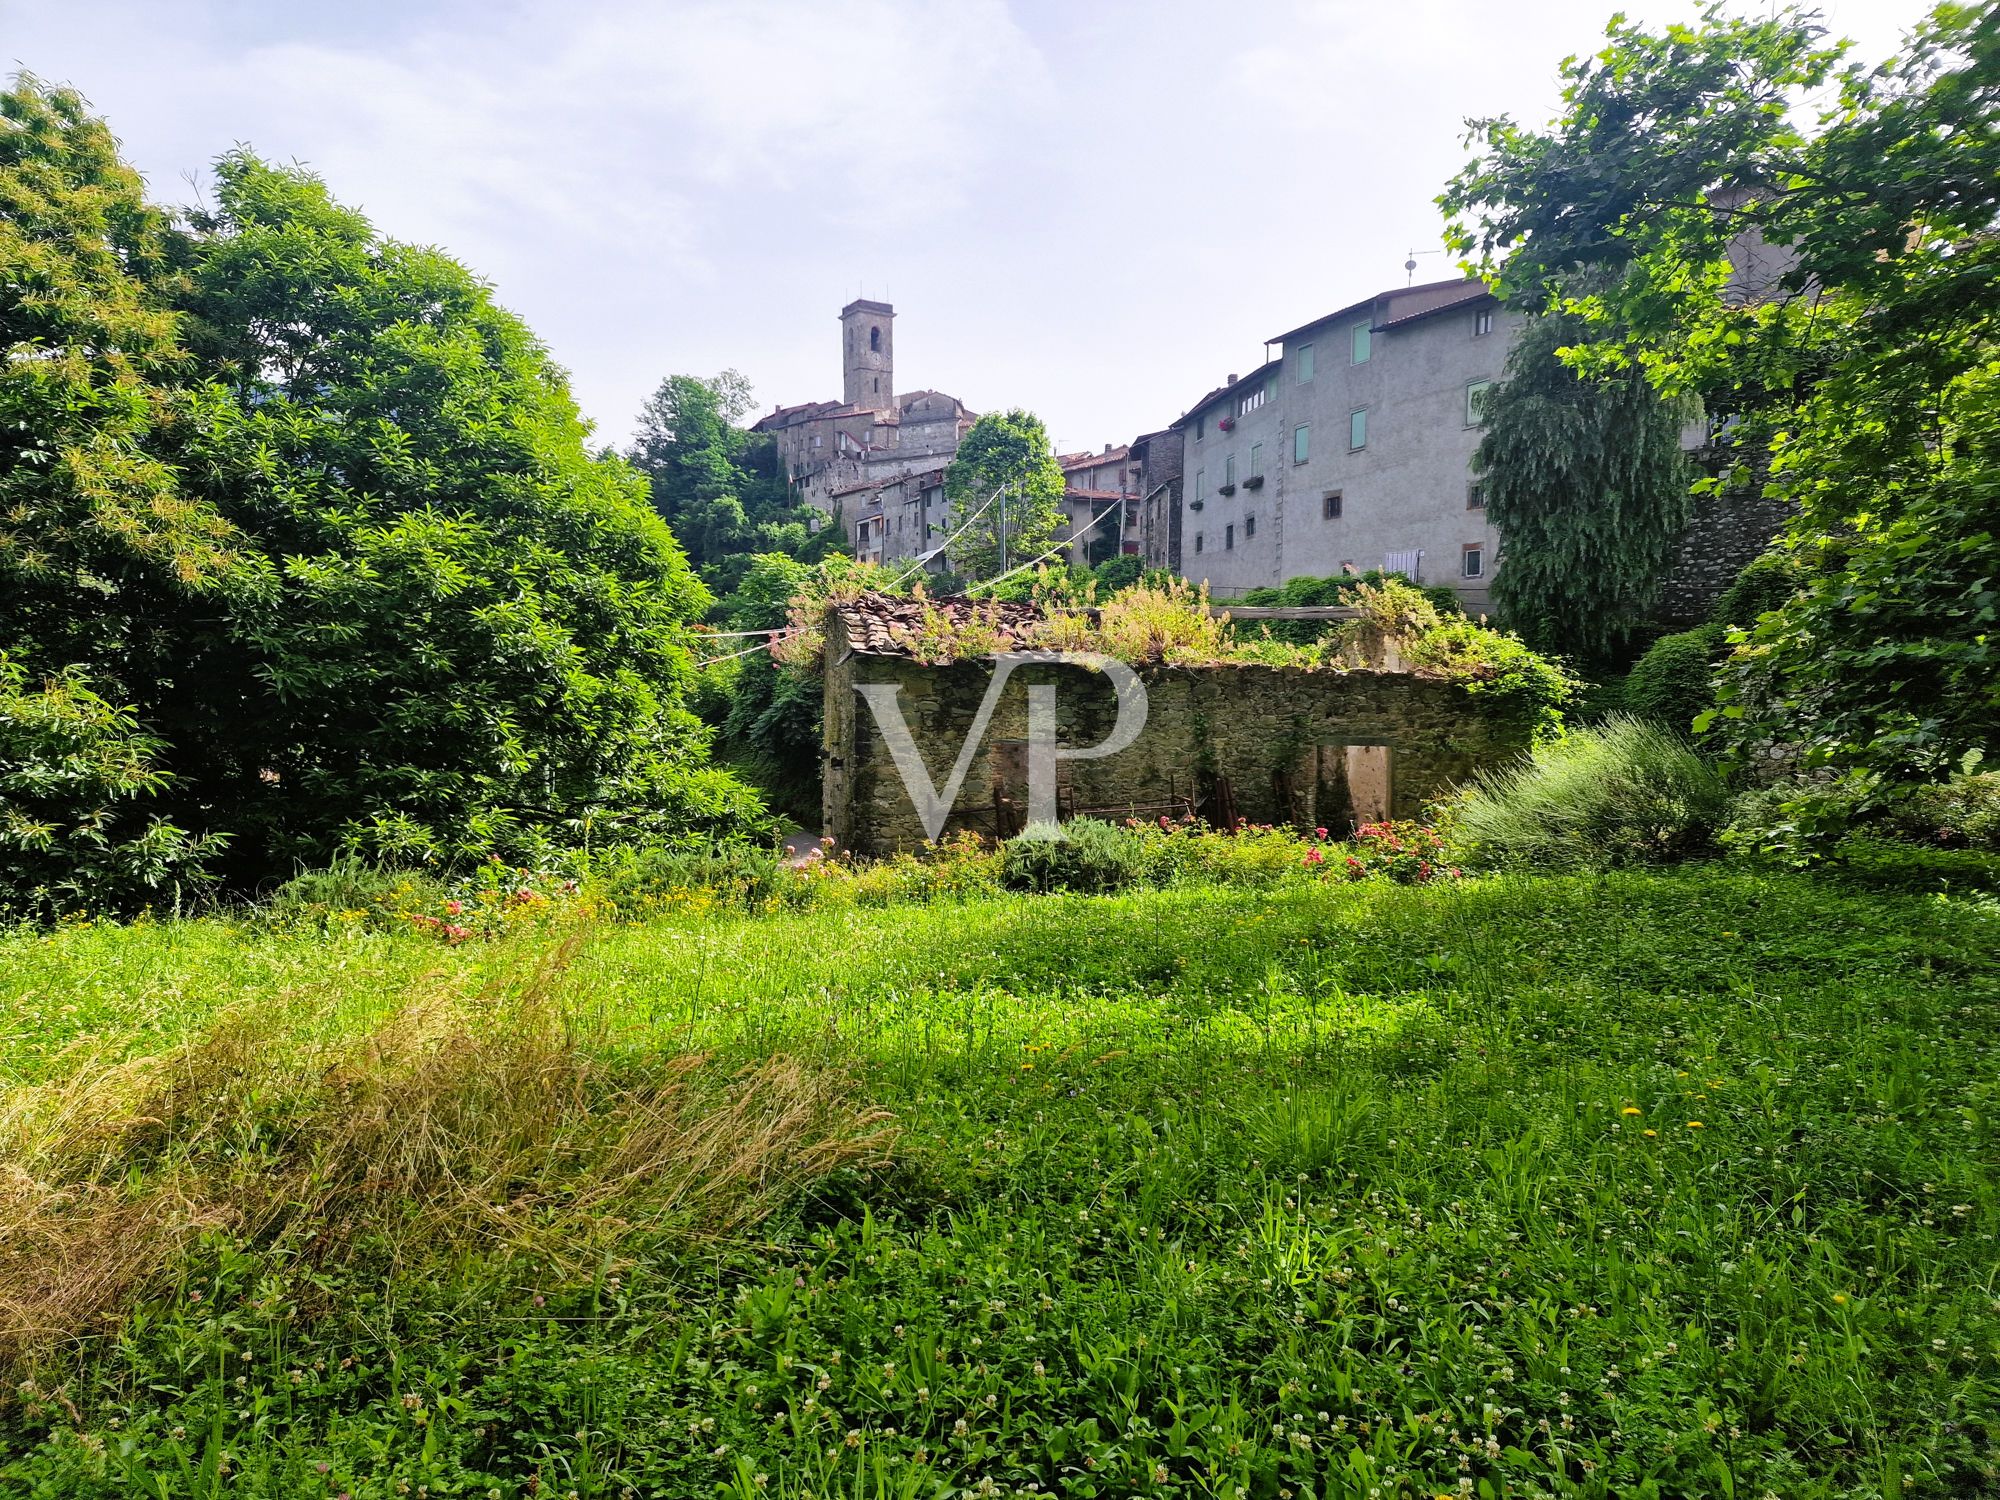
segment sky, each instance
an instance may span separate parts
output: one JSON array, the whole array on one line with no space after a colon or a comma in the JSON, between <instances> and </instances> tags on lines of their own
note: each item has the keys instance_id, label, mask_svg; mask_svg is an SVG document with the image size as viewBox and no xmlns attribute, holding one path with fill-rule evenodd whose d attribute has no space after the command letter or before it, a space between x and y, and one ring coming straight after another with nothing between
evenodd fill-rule
<instances>
[{"instance_id":1,"label":"sky","mask_svg":"<svg viewBox=\"0 0 2000 1500\"><path fill-rule=\"evenodd\" d=\"M599 439L623 445L646 397L667 374L741 370L763 408L840 395L837 309L857 295L894 302L897 387L950 391L981 411L1021 405L1042 415L1062 452L1103 447L1167 425L1209 389L1263 361L1265 338L1404 281L1412 251L1419 283L1453 275L1433 198L1466 157L1464 120L1502 114L1540 124L1556 110L1559 61L1594 49L1614 8L1651 23L1693 19L1695 4L1641 0L1047 0L0 0L0 60L81 90L107 118L161 203L198 202L212 159L235 144L311 167L390 237L443 247L490 281L563 363ZM1822 14L1872 62L1888 55L1925 8L1915 0L1823 0Z\"/></svg>"}]
</instances>

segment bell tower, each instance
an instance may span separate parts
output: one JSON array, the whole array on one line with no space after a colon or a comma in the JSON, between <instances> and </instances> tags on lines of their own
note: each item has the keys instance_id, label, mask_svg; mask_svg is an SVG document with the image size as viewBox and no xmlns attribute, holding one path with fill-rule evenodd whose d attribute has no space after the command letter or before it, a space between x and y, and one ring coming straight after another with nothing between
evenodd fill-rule
<instances>
[{"instance_id":1,"label":"bell tower","mask_svg":"<svg viewBox=\"0 0 2000 1500\"><path fill-rule=\"evenodd\" d=\"M893 379L893 306L883 302L856 299L841 310L840 319L842 325L843 403L863 409L889 411L895 407L895 389Z\"/></svg>"}]
</instances>

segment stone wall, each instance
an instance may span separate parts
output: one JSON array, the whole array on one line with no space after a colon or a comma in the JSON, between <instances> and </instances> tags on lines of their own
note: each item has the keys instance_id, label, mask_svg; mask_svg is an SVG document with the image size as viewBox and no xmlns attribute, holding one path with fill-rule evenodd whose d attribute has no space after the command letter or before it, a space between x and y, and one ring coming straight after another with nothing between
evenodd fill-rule
<instances>
[{"instance_id":1,"label":"stone wall","mask_svg":"<svg viewBox=\"0 0 2000 1500\"><path fill-rule=\"evenodd\" d=\"M1396 817L1417 817L1427 802L1481 766L1512 757L1527 746L1527 728L1500 717L1454 682L1385 671L1336 672L1234 665L1139 668L1150 706L1145 727L1131 747L1106 758L1059 762L1065 812L1093 812L1112 819L1194 809L1217 821L1230 812L1253 821L1350 827L1355 803L1342 774L1353 758L1321 752L1327 746L1389 746L1389 807ZM868 855L918 847L925 835L917 812L896 771L871 708L855 691L856 684L895 683L906 722L936 786L943 788L994 673L987 660L930 667L903 657L851 653L838 626L830 631L825 706L825 823L841 846ZM1088 747L1108 738L1117 714L1110 680L1079 665L1040 664L1016 668L1007 681L983 741L975 750L945 831L996 832L996 787L1017 800L1030 684L1056 684L1058 736L1064 746Z\"/></svg>"},{"instance_id":2,"label":"stone wall","mask_svg":"<svg viewBox=\"0 0 2000 1500\"><path fill-rule=\"evenodd\" d=\"M1784 502L1759 496L1697 496L1694 513L1678 542L1654 614L1660 623L1683 627L1706 622L1722 593L1748 563L1767 551L1788 520L1789 508Z\"/></svg>"}]
</instances>

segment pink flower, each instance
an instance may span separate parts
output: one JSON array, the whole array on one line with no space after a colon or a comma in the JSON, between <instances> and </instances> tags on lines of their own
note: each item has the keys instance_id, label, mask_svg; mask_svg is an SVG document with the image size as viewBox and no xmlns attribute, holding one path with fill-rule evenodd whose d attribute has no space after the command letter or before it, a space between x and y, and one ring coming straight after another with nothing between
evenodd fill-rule
<instances>
[{"instance_id":1,"label":"pink flower","mask_svg":"<svg viewBox=\"0 0 2000 1500\"><path fill-rule=\"evenodd\" d=\"M445 903L445 910L448 915L456 915L462 912L463 908L463 904L460 900L450 900Z\"/></svg>"},{"instance_id":2,"label":"pink flower","mask_svg":"<svg viewBox=\"0 0 2000 1500\"><path fill-rule=\"evenodd\" d=\"M1305 862L1310 865L1322 863L1325 856L1316 848L1309 848L1305 855Z\"/></svg>"},{"instance_id":3,"label":"pink flower","mask_svg":"<svg viewBox=\"0 0 2000 1500\"><path fill-rule=\"evenodd\" d=\"M1316 838L1323 841L1328 837L1329 830L1325 827L1317 827L1314 831Z\"/></svg>"}]
</instances>

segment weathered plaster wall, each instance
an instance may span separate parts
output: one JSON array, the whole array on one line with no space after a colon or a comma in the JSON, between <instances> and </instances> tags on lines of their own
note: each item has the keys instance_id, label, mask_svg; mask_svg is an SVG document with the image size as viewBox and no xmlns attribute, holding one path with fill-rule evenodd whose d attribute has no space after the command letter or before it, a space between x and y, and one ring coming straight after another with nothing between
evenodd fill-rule
<instances>
[{"instance_id":1,"label":"weathered plaster wall","mask_svg":"<svg viewBox=\"0 0 2000 1500\"><path fill-rule=\"evenodd\" d=\"M1150 706L1146 727L1132 746L1107 758L1061 762L1075 807L1119 819L1135 803L1143 817L1159 804L1213 797L1217 778L1227 779L1235 813L1254 822L1341 823L1351 807L1338 756L1321 756L1320 745L1371 744L1391 747L1390 805L1395 817L1417 816L1426 802L1477 768L1524 750L1528 731L1490 714L1456 683L1395 673L1340 673L1254 666L1141 668ZM844 641L829 640L826 709L825 809L827 832L857 853L880 854L921 845L925 832L857 683L896 683L904 716L936 787L943 787L993 675L986 661L931 667L898 657L844 654ZM1056 684L1059 741L1066 746L1093 746L1109 737L1117 711L1110 680L1077 665L1017 667L1007 681L984 740L977 746L945 831L993 831L995 779L1009 777L1005 744L1026 737L1028 685Z\"/></svg>"}]
</instances>

